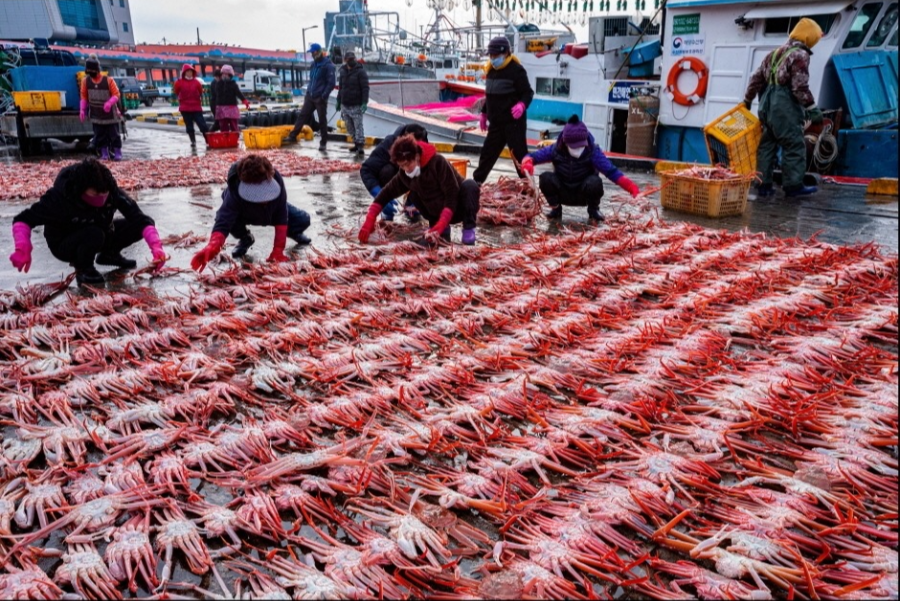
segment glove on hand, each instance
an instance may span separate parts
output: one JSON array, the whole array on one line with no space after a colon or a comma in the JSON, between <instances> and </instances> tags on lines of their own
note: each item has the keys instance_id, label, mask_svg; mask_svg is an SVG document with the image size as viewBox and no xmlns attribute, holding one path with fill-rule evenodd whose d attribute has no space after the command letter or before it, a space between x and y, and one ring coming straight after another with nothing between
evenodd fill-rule
<instances>
[{"instance_id":1,"label":"glove on hand","mask_svg":"<svg viewBox=\"0 0 900 601\"><path fill-rule=\"evenodd\" d=\"M290 261L288 257L284 255L284 249L286 244L287 232L287 225L275 226L275 235L273 248L267 260L269 262L285 262Z\"/></svg>"},{"instance_id":2,"label":"glove on hand","mask_svg":"<svg viewBox=\"0 0 900 601\"><path fill-rule=\"evenodd\" d=\"M17 222L13 224L12 230L14 242L14 251L10 256L10 260L13 266L20 272L28 273L32 262L32 258L31 227L22 222Z\"/></svg>"},{"instance_id":3,"label":"glove on hand","mask_svg":"<svg viewBox=\"0 0 900 601\"><path fill-rule=\"evenodd\" d=\"M80 122L84 122L88 116L89 104L87 100L80 100Z\"/></svg>"},{"instance_id":4,"label":"glove on hand","mask_svg":"<svg viewBox=\"0 0 900 601\"><path fill-rule=\"evenodd\" d=\"M104 103L103 107L106 112L111 112L118 102L118 96L112 96Z\"/></svg>"},{"instance_id":5,"label":"glove on hand","mask_svg":"<svg viewBox=\"0 0 900 601\"><path fill-rule=\"evenodd\" d=\"M622 176L617 183L618 186L632 195L632 197L636 197L640 194L640 190L638 186L631 180L627 176Z\"/></svg>"},{"instance_id":6,"label":"glove on hand","mask_svg":"<svg viewBox=\"0 0 900 601\"><path fill-rule=\"evenodd\" d=\"M824 114L821 109L816 106L812 106L806 110L806 116L809 121L813 124L822 124L824 121Z\"/></svg>"},{"instance_id":7,"label":"glove on hand","mask_svg":"<svg viewBox=\"0 0 900 601\"><path fill-rule=\"evenodd\" d=\"M514 119L520 119L525 112L526 108L524 102L519 102L513 106L511 110L511 113Z\"/></svg>"},{"instance_id":8,"label":"glove on hand","mask_svg":"<svg viewBox=\"0 0 900 601\"><path fill-rule=\"evenodd\" d=\"M365 104L361 105L361 111L364 115L367 111L368 105L366 104L368 103L363 103Z\"/></svg>"},{"instance_id":9,"label":"glove on hand","mask_svg":"<svg viewBox=\"0 0 900 601\"><path fill-rule=\"evenodd\" d=\"M152 261L156 266L155 272L160 270L168 259L168 257L164 251L157 229L153 226L148 226L143 229L142 235L150 250L152 255Z\"/></svg>"},{"instance_id":10,"label":"glove on hand","mask_svg":"<svg viewBox=\"0 0 900 601\"><path fill-rule=\"evenodd\" d=\"M743 102L743 105L747 110L751 110L752 104L752 100L747 100L746 98Z\"/></svg>"},{"instance_id":11,"label":"glove on hand","mask_svg":"<svg viewBox=\"0 0 900 601\"><path fill-rule=\"evenodd\" d=\"M523 171L533 176L534 174L534 163L532 157L526 156L523 160L521 164L522 171Z\"/></svg>"},{"instance_id":12,"label":"glove on hand","mask_svg":"<svg viewBox=\"0 0 900 601\"><path fill-rule=\"evenodd\" d=\"M481 113L479 120L479 127L481 132L487 131L488 127L488 122L487 118L486 113Z\"/></svg>"},{"instance_id":13,"label":"glove on hand","mask_svg":"<svg viewBox=\"0 0 900 601\"><path fill-rule=\"evenodd\" d=\"M447 227L449 226L453 216L453 210L446 208L442 210L438 222L426 232L426 237L434 238L440 236Z\"/></svg>"},{"instance_id":14,"label":"glove on hand","mask_svg":"<svg viewBox=\"0 0 900 601\"><path fill-rule=\"evenodd\" d=\"M249 110L251 105L250 101L245 99L243 102L245 108Z\"/></svg>"},{"instance_id":15,"label":"glove on hand","mask_svg":"<svg viewBox=\"0 0 900 601\"><path fill-rule=\"evenodd\" d=\"M220 232L214 232L211 236L207 246L196 253L191 261L192 268L201 273L211 259L216 257L225 243L225 235Z\"/></svg>"},{"instance_id":16,"label":"glove on hand","mask_svg":"<svg viewBox=\"0 0 900 601\"><path fill-rule=\"evenodd\" d=\"M370 235L374 231L378 214L382 211L383 207L379 204L373 202L369 207L366 219L358 234L358 238L359 242L364 244L368 242Z\"/></svg>"}]
</instances>

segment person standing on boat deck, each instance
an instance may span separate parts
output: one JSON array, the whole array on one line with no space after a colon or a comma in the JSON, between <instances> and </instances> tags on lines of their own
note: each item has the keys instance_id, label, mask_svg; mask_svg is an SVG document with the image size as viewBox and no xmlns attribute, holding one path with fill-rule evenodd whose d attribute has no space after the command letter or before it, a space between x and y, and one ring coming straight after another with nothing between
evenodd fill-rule
<instances>
[{"instance_id":1,"label":"person standing on boat deck","mask_svg":"<svg viewBox=\"0 0 900 601\"><path fill-rule=\"evenodd\" d=\"M216 112L215 117L222 132L235 132L239 131L240 112L238 106L238 99L242 101L246 109L250 108L250 103L243 94L234 79L235 73L232 65L222 65L222 78L216 87Z\"/></svg>"},{"instance_id":2,"label":"person standing on boat deck","mask_svg":"<svg viewBox=\"0 0 900 601\"><path fill-rule=\"evenodd\" d=\"M209 91L209 97L210 111L213 119L213 123L209 128L209 134L220 130L219 124L215 117L216 113L216 107L217 103L216 99L218 84L222 79L221 68L216 67L213 72L213 80L210 84Z\"/></svg>"},{"instance_id":3,"label":"person standing on boat deck","mask_svg":"<svg viewBox=\"0 0 900 601\"><path fill-rule=\"evenodd\" d=\"M809 70L811 50L823 36L822 30L816 22L808 18L802 18L792 31L788 42L768 55L751 78L745 94L744 104L749 110L756 95L760 96L759 116L763 127L763 134L758 150L758 165L761 181L757 188L758 196L774 196L773 175L778 148L782 148L782 187L787 197L795 197L817 193L817 187L804 185L803 180L806 170L806 145L804 137L804 122L808 120L814 124L821 124L825 118L809 87Z\"/></svg>"},{"instance_id":4,"label":"person standing on boat deck","mask_svg":"<svg viewBox=\"0 0 900 601\"><path fill-rule=\"evenodd\" d=\"M376 196L368 211L366 219L358 234L360 243L366 243L375 228L377 217L387 203L406 192L414 194L417 207L430 226L422 242L425 246L437 243L439 238L450 243L451 223L463 223L462 243L468 245L474 245L476 241L476 220L479 209L480 187L474 180L465 180L442 155L438 154L434 146L422 141L417 141L412 134L397 138L391 149L391 160L399 167L399 171Z\"/></svg>"},{"instance_id":5,"label":"person standing on boat deck","mask_svg":"<svg viewBox=\"0 0 900 601\"><path fill-rule=\"evenodd\" d=\"M522 169L533 176L535 164L552 162L553 170L540 173L539 186L552 210L546 215L550 219L561 219L563 206L586 206L589 218L598 222L604 219L599 209L600 201L604 193L603 183L598 174L601 173L634 197L639 194L638 186L614 166L597 144L585 124L573 115L558 137L557 142L525 157L522 162Z\"/></svg>"},{"instance_id":6,"label":"person standing on boat deck","mask_svg":"<svg viewBox=\"0 0 900 601\"><path fill-rule=\"evenodd\" d=\"M196 77L196 70L189 64L184 64L181 71L181 78L176 81L173 87L173 92L179 100L179 110L183 118L192 148L196 146L194 127L195 123L204 136L209 131L203 115L202 103L203 85Z\"/></svg>"},{"instance_id":7,"label":"person standing on boat deck","mask_svg":"<svg viewBox=\"0 0 900 601\"><path fill-rule=\"evenodd\" d=\"M286 190L283 179L267 158L257 154L249 154L232 164L228 172L226 189L222 193L223 203L217 212L212 234L206 247L195 254L191 262L192 268L200 272L221 250L229 233L240 240L232 252L232 258L243 258L256 240L246 226L275 226L275 237L272 251L267 260L271 262L284 262L290 260L284 254L286 239L290 237L299 244L306 245L312 241L303 233L310 225L310 215L288 203Z\"/></svg>"},{"instance_id":8,"label":"person standing on boat deck","mask_svg":"<svg viewBox=\"0 0 900 601\"><path fill-rule=\"evenodd\" d=\"M353 138L354 144L350 151L361 157L365 156L364 148L365 140L363 117L366 112L369 98L369 81L365 68L357 60L354 52L350 51L344 55L345 62L340 71L339 88L336 108L341 111L349 136Z\"/></svg>"},{"instance_id":9,"label":"person standing on boat deck","mask_svg":"<svg viewBox=\"0 0 900 601\"><path fill-rule=\"evenodd\" d=\"M289 142L296 143L298 135L312 113L317 112L321 138L320 141L319 150L325 152L327 143L328 120L327 111L327 101L336 84L335 68L319 44L313 43L308 50L313 60L309 73L309 81L307 88L306 95L297 120L288 137Z\"/></svg>"},{"instance_id":10,"label":"person standing on boat deck","mask_svg":"<svg viewBox=\"0 0 900 601\"><path fill-rule=\"evenodd\" d=\"M480 117L480 129L487 132L480 156L479 163L473 175L474 180L480 184L484 182L498 159L504 147L508 146L513 156L520 162L528 153L526 134L526 111L532 101L534 93L529 83L527 73L516 57L511 54L509 40L501 35L491 40L488 46L489 62L487 66L485 102Z\"/></svg>"},{"instance_id":11,"label":"person standing on boat deck","mask_svg":"<svg viewBox=\"0 0 900 601\"><path fill-rule=\"evenodd\" d=\"M109 161L111 152L113 161L122 161L122 141L119 129L118 102L121 96L117 85L113 78L101 74L99 59L94 53L85 62L85 77L81 80L80 93L80 119L83 123L89 117L94 133L94 144L100 151L100 159Z\"/></svg>"},{"instance_id":12,"label":"person standing on boat deck","mask_svg":"<svg viewBox=\"0 0 900 601\"><path fill-rule=\"evenodd\" d=\"M44 237L53 256L74 266L78 284L104 284L104 276L95 268L95 257L98 264L126 268L135 268L136 262L122 256L121 251L143 238L151 251L153 261L160 269L167 260L153 219L143 213L135 201L119 188L113 175L107 167L93 157L64 168L59 172L51 189L44 193L38 201L14 217L12 229L15 251L10 257L11 264L20 271L28 272L32 262L31 230L35 227L44 225ZM117 210L124 218L113 219Z\"/></svg>"},{"instance_id":13,"label":"person standing on boat deck","mask_svg":"<svg viewBox=\"0 0 900 601\"><path fill-rule=\"evenodd\" d=\"M366 188L374 199L379 194L384 186L399 172L399 168L391 160L391 148L396 140L400 137L409 134L414 136L417 141L428 142L427 131L420 124L414 124L401 125L393 134L386 136L383 140L372 152L369 157L362 165L360 169L360 176ZM408 194L404 207L404 211L410 221L415 222L420 219L420 214L415 205L414 195ZM386 204L381 214L384 221L392 221L398 210L399 203L396 199Z\"/></svg>"}]
</instances>

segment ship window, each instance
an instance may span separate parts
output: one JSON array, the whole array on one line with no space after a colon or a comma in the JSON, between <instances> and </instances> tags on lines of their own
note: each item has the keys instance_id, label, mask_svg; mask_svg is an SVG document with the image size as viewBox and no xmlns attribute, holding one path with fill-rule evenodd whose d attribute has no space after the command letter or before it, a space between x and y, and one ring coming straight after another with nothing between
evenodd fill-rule
<instances>
[{"instance_id":1,"label":"ship window","mask_svg":"<svg viewBox=\"0 0 900 601\"><path fill-rule=\"evenodd\" d=\"M766 19L764 29L764 34L779 36L789 34L797 24L804 17L800 16L788 17L770 18ZM829 33L837 18L836 14L828 15L811 15L807 17L818 23L822 30L824 36Z\"/></svg>"},{"instance_id":2,"label":"ship window","mask_svg":"<svg viewBox=\"0 0 900 601\"><path fill-rule=\"evenodd\" d=\"M98 4L93 0L57 0L57 4L59 8L61 17L64 24L73 27L79 27L87 29L99 30L105 28L105 25L98 10Z\"/></svg>"},{"instance_id":3,"label":"ship window","mask_svg":"<svg viewBox=\"0 0 900 601\"><path fill-rule=\"evenodd\" d=\"M898 19L898 5L896 2L891 4L879 22L879 23L866 45L868 47L878 47L882 45L896 24Z\"/></svg>"},{"instance_id":4,"label":"ship window","mask_svg":"<svg viewBox=\"0 0 900 601\"><path fill-rule=\"evenodd\" d=\"M570 93L570 80L566 78L536 78L536 93L548 96L565 97L569 97Z\"/></svg>"},{"instance_id":5,"label":"ship window","mask_svg":"<svg viewBox=\"0 0 900 601\"><path fill-rule=\"evenodd\" d=\"M861 46L883 5L883 3L879 2L864 5L855 18L848 35L843 45L843 49L854 48Z\"/></svg>"},{"instance_id":6,"label":"ship window","mask_svg":"<svg viewBox=\"0 0 900 601\"><path fill-rule=\"evenodd\" d=\"M891 37L887 45L890 47L897 47L898 45L898 30L899 29L895 28Z\"/></svg>"}]
</instances>

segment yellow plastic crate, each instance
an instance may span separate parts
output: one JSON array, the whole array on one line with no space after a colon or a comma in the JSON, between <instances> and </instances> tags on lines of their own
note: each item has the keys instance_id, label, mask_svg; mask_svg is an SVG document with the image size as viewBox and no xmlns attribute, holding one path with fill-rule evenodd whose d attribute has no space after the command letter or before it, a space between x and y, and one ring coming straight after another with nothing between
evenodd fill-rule
<instances>
[{"instance_id":1,"label":"yellow plastic crate","mask_svg":"<svg viewBox=\"0 0 900 601\"><path fill-rule=\"evenodd\" d=\"M279 130L271 128L251 128L244 130L243 134L244 144L247 149L268 149L281 147L283 136Z\"/></svg>"},{"instance_id":2,"label":"yellow plastic crate","mask_svg":"<svg viewBox=\"0 0 900 601\"><path fill-rule=\"evenodd\" d=\"M40 112L59 111L62 109L64 92L56 91L28 91L26 92L12 92L14 103L22 112Z\"/></svg>"},{"instance_id":3,"label":"yellow plastic crate","mask_svg":"<svg viewBox=\"0 0 900 601\"><path fill-rule=\"evenodd\" d=\"M755 116L741 104L719 117L704 128L704 135L712 165L720 164L727 167L736 173L748 175L757 172L757 152L762 134L761 124Z\"/></svg>"},{"instance_id":4,"label":"yellow plastic crate","mask_svg":"<svg viewBox=\"0 0 900 601\"><path fill-rule=\"evenodd\" d=\"M750 186L756 176L736 174L736 178L729 180L710 180L677 172L660 172L661 184L660 198L663 208L710 217L722 217L742 214L746 208Z\"/></svg>"},{"instance_id":5,"label":"yellow plastic crate","mask_svg":"<svg viewBox=\"0 0 900 601\"><path fill-rule=\"evenodd\" d=\"M462 159L448 158L447 160L460 175L465 179L467 176L468 159Z\"/></svg>"}]
</instances>

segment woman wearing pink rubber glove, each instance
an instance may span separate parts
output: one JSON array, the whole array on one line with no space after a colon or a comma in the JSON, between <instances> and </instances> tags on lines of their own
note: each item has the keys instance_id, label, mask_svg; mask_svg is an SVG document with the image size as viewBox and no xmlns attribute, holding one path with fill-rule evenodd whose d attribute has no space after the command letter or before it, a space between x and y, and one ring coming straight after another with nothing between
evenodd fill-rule
<instances>
[{"instance_id":1,"label":"woman wearing pink rubber glove","mask_svg":"<svg viewBox=\"0 0 900 601\"><path fill-rule=\"evenodd\" d=\"M493 168L504 147L508 147L516 160L522 161L528 152L526 137L526 111L533 98L534 94L529 82L527 73L516 57L511 53L510 43L506 37L501 36L491 40L488 46L490 60L487 66L485 103L480 117L480 124L482 131L487 130L487 134L481 153L478 166L473 175L474 180L480 184L484 182ZM519 175L525 176L520 170Z\"/></svg>"},{"instance_id":2,"label":"woman wearing pink rubber glove","mask_svg":"<svg viewBox=\"0 0 900 601\"><path fill-rule=\"evenodd\" d=\"M117 110L120 93L117 85L113 78L101 74L99 59L93 53L85 62L85 72L86 76L82 79L80 93L80 115L83 122L88 116L93 126L95 145L100 151L102 160L109 160L111 155L113 160L118 161L122 159L122 141L119 131L119 116Z\"/></svg>"},{"instance_id":3,"label":"woman wearing pink rubber glove","mask_svg":"<svg viewBox=\"0 0 900 601\"><path fill-rule=\"evenodd\" d=\"M166 257L152 218L143 213L136 203L120 189L108 168L95 159L90 158L60 170L52 188L41 196L40 200L14 217L12 230L16 250L9 259L18 270L27 272L31 265L31 229L44 225L44 237L53 256L74 266L78 285L102 285L106 279L96 268L95 263L123 268L134 268L137 262L122 256L121 251L142 238L146 241L151 251L154 263L161 267ZM117 210L124 218L113 218Z\"/></svg>"}]
</instances>

